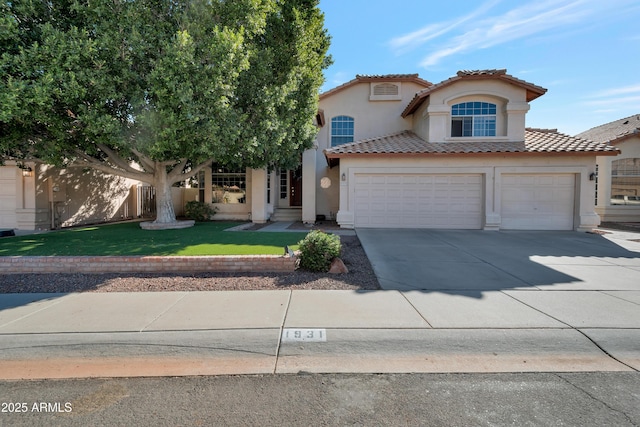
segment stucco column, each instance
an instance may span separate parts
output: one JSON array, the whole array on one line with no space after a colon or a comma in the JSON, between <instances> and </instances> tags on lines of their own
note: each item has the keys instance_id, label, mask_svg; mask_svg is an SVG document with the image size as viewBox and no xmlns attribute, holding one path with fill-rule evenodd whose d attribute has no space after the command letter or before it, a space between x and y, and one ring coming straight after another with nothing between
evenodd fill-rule
<instances>
[{"instance_id":1,"label":"stucco column","mask_svg":"<svg viewBox=\"0 0 640 427\"><path fill-rule=\"evenodd\" d=\"M316 157L317 153L316 148L312 148L303 152L302 161L302 222L311 224L315 223L316 217Z\"/></svg>"},{"instance_id":2,"label":"stucco column","mask_svg":"<svg viewBox=\"0 0 640 427\"><path fill-rule=\"evenodd\" d=\"M443 142L448 135L448 130L450 126L449 120L450 116L450 107L446 104L439 104L437 105L430 105L427 110L429 123L429 130L428 141L433 142Z\"/></svg>"},{"instance_id":3,"label":"stucco column","mask_svg":"<svg viewBox=\"0 0 640 427\"><path fill-rule=\"evenodd\" d=\"M585 168L580 173L576 175L577 179L576 191L578 195L577 199L580 201L578 219L579 222L576 228L577 231L590 231L595 228L600 224L600 217L595 211L594 195L595 193L595 181L590 181L589 176L595 169L595 160L591 170Z\"/></svg>"},{"instance_id":4,"label":"stucco column","mask_svg":"<svg viewBox=\"0 0 640 427\"><path fill-rule=\"evenodd\" d=\"M50 228L48 222L39 221L38 214L43 215L49 211L39 212L36 205L37 188L37 182L39 173L39 169L36 164L32 162L28 162L23 166L32 168L31 176L23 176L22 170L17 168L16 179L16 194L18 198L16 201L16 218L17 228L23 230L33 230Z\"/></svg>"},{"instance_id":5,"label":"stucco column","mask_svg":"<svg viewBox=\"0 0 640 427\"><path fill-rule=\"evenodd\" d=\"M267 203L267 169L251 169L251 218L254 223L264 223L268 220Z\"/></svg>"},{"instance_id":6,"label":"stucco column","mask_svg":"<svg viewBox=\"0 0 640 427\"><path fill-rule=\"evenodd\" d=\"M350 186L354 179L354 177L350 175L349 168L344 165L344 159L341 159L340 167L339 180L340 191L339 192L340 196L339 209L336 216L337 223L343 228L353 229L355 227L354 220L354 214L351 210L350 201L350 197L352 190Z\"/></svg>"},{"instance_id":7,"label":"stucco column","mask_svg":"<svg viewBox=\"0 0 640 427\"><path fill-rule=\"evenodd\" d=\"M483 229L485 230L498 231L500 228L501 218L498 206L500 206L501 176L496 171L494 167L484 173L485 209L485 219Z\"/></svg>"},{"instance_id":8,"label":"stucco column","mask_svg":"<svg viewBox=\"0 0 640 427\"><path fill-rule=\"evenodd\" d=\"M507 119L507 136L510 141L522 141L524 136L522 132L525 127L525 117L531 106L526 102L509 102L506 107Z\"/></svg>"}]
</instances>

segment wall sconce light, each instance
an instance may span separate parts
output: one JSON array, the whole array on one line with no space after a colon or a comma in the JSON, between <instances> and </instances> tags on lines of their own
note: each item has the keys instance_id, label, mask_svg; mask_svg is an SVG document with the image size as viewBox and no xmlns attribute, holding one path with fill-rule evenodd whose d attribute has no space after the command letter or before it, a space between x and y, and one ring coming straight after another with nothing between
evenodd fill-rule
<instances>
[{"instance_id":1,"label":"wall sconce light","mask_svg":"<svg viewBox=\"0 0 640 427\"><path fill-rule=\"evenodd\" d=\"M596 176L595 172L591 172L593 173L590 173L589 178L590 181L595 181Z\"/></svg>"},{"instance_id":2,"label":"wall sconce light","mask_svg":"<svg viewBox=\"0 0 640 427\"><path fill-rule=\"evenodd\" d=\"M342 182L346 181L346 174L344 173L342 173L341 177L341 181L344 181Z\"/></svg>"},{"instance_id":3,"label":"wall sconce light","mask_svg":"<svg viewBox=\"0 0 640 427\"><path fill-rule=\"evenodd\" d=\"M33 170L31 167L27 166L22 168L22 176L25 177L32 177L33 175Z\"/></svg>"}]
</instances>

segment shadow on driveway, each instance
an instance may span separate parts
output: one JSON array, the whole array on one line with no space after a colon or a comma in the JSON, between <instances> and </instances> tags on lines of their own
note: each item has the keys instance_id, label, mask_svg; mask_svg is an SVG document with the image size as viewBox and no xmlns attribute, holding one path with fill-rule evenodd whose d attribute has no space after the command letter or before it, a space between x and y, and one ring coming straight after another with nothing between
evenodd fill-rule
<instances>
[{"instance_id":1,"label":"shadow on driveway","mask_svg":"<svg viewBox=\"0 0 640 427\"><path fill-rule=\"evenodd\" d=\"M515 289L578 290L640 290L640 251L625 248L600 235L576 232L447 230L417 229L358 229L357 233L381 285L384 290L414 290L458 293L478 298L482 297L482 292ZM637 243L629 242L629 247L640 247Z\"/></svg>"}]
</instances>

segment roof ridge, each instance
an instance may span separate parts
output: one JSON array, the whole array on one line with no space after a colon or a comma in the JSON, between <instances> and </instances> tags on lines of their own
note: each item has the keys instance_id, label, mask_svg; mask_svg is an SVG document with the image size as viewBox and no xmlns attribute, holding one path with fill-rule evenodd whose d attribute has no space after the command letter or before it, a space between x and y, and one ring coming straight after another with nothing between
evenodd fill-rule
<instances>
[{"instance_id":1,"label":"roof ridge","mask_svg":"<svg viewBox=\"0 0 640 427\"><path fill-rule=\"evenodd\" d=\"M389 80L391 81L396 80L416 83L422 86L426 86L428 87L433 85L433 83L420 77L418 73L414 73L410 74L392 74L376 75L356 74L355 78L319 94L320 98L324 98L328 96L358 83L364 83L368 81Z\"/></svg>"}]
</instances>

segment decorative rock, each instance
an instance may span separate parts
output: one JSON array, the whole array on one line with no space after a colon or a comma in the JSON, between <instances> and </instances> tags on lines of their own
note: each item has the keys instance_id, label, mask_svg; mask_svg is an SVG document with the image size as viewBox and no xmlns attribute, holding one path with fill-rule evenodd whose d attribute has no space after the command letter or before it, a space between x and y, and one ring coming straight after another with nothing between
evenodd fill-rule
<instances>
[{"instance_id":1,"label":"decorative rock","mask_svg":"<svg viewBox=\"0 0 640 427\"><path fill-rule=\"evenodd\" d=\"M343 261L338 257L337 257L332 260L329 271L329 273L334 274L339 274L348 273L348 269L345 265Z\"/></svg>"}]
</instances>

